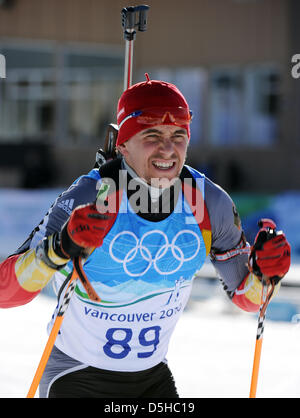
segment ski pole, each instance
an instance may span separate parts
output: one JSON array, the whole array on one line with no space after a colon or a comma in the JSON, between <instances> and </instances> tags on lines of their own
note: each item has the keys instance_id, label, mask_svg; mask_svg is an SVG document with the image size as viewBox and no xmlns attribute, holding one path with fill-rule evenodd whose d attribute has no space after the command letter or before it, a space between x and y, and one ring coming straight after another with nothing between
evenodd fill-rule
<instances>
[{"instance_id":1,"label":"ski pole","mask_svg":"<svg viewBox=\"0 0 300 418\"><path fill-rule=\"evenodd\" d=\"M69 281L67 287L64 297L53 325L41 358L32 382L26 398L33 398L39 385L47 363L63 321L65 314L70 302L73 293L75 289L76 283L77 278L79 278L86 290L91 300L100 301L99 297L93 288L82 269L81 261L80 257L75 257L73 260L73 271Z\"/></svg>"},{"instance_id":2,"label":"ski pole","mask_svg":"<svg viewBox=\"0 0 300 418\"><path fill-rule=\"evenodd\" d=\"M258 318L258 324L257 329L255 349L254 356L251 382L250 389L250 393L249 398L255 398L256 396L257 387L259 371L261 354L263 338L265 317L266 315L266 310L274 291L275 283L272 279L271 283L272 287L268 294L267 292L268 286L265 280L263 278L261 305Z\"/></svg>"},{"instance_id":3,"label":"ski pole","mask_svg":"<svg viewBox=\"0 0 300 418\"><path fill-rule=\"evenodd\" d=\"M57 315L47 342L35 374L29 390L26 398L34 398L36 391L38 387L43 374L50 355L60 328L71 297L75 288L76 278L76 270L74 269L72 273L71 277L68 283L67 289Z\"/></svg>"},{"instance_id":4,"label":"ski pole","mask_svg":"<svg viewBox=\"0 0 300 418\"><path fill-rule=\"evenodd\" d=\"M255 256L255 250L261 250L264 243L278 234L276 230L276 225L271 219L261 219L258 223L260 230L255 239L254 245L249 257L249 262L252 270L256 275L261 276L262 284L262 289L261 304L258 317L258 322L255 347L251 381L249 398L255 398L256 396L257 387L259 370L264 330L264 325L267 307L270 301L274 291L275 285L279 278L276 276L269 278L264 275L262 275L256 263ZM272 284L269 293L268 291L268 283Z\"/></svg>"},{"instance_id":5,"label":"ski pole","mask_svg":"<svg viewBox=\"0 0 300 418\"><path fill-rule=\"evenodd\" d=\"M133 57L134 41L136 37L136 32L135 28L137 27L139 31L143 32L147 30L147 14L150 7L146 5L141 5L139 6L123 8L121 12L122 21L122 25L124 33L125 45L125 54L124 77L124 90L128 89L132 84ZM101 148L96 155L96 165L100 166L105 163L109 159L113 159L117 158L116 149L115 150L118 132L118 127L115 123L110 123L107 129L104 147L105 159L103 156Z\"/></svg>"},{"instance_id":6,"label":"ski pole","mask_svg":"<svg viewBox=\"0 0 300 418\"><path fill-rule=\"evenodd\" d=\"M125 57L124 80L124 90L130 87L132 83L133 54L134 41L136 36L136 32L135 28L137 27L139 31L147 31L147 14L149 6L145 5L135 6L136 7L131 6L122 9L122 25L124 30L125 48ZM137 13L138 15L138 21L137 18Z\"/></svg>"}]
</instances>

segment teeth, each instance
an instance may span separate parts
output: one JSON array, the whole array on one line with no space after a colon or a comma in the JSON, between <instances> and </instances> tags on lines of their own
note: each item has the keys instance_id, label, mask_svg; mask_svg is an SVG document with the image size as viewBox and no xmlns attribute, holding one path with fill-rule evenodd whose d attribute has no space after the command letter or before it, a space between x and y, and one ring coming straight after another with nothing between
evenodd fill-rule
<instances>
[{"instance_id":1,"label":"teeth","mask_svg":"<svg viewBox=\"0 0 300 418\"><path fill-rule=\"evenodd\" d=\"M153 164L159 168L166 168L164 169L171 168L173 166L173 162L168 162L170 163L164 162L154 162Z\"/></svg>"}]
</instances>

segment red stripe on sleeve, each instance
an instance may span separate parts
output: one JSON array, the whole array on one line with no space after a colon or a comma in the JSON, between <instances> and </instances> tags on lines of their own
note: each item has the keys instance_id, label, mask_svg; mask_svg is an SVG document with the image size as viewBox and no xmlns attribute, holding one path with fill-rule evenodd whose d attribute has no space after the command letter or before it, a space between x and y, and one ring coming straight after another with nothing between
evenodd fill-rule
<instances>
[{"instance_id":1,"label":"red stripe on sleeve","mask_svg":"<svg viewBox=\"0 0 300 418\"><path fill-rule=\"evenodd\" d=\"M232 302L240 308L245 311L250 312L256 312L259 310L260 306L260 305L255 304L249 300L245 294L237 295L235 293L232 299Z\"/></svg>"},{"instance_id":2,"label":"red stripe on sleeve","mask_svg":"<svg viewBox=\"0 0 300 418\"><path fill-rule=\"evenodd\" d=\"M41 292L40 291L34 292L29 292L23 289L20 285L16 276L15 271L15 264L20 255L15 255L10 257L4 261L0 264L0 308L9 308L19 306L28 303Z\"/></svg>"}]
</instances>

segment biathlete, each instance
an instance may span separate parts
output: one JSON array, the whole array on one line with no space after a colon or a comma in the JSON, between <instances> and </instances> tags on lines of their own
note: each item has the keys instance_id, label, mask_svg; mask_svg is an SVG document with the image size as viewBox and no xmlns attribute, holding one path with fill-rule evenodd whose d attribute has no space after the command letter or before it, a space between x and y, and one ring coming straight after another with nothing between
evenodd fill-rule
<instances>
[{"instance_id":1,"label":"biathlete","mask_svg":"<svg viewBox=\"0 0 300 418\"><path fill-rule=\"evenodd\" d=\"M36 297L49 281L53 280L58 291L58 307L64 295L67 279L72 270L72 259L80 255L84 260L83 269L100 298L98 302L90 300L84 286L78 281L40 384L40 397L92 397L175 398L179 396L166 359L170 338L189 298L195 273L202 267L208 254L217 271L226 292L234 304L248 312L258 312L261 297L262 277L276 277L276 288L290 267L290 246L283 232L262 243L261 247L253 252L249 263L249 245L243 232L240 219L232 199L222 188L185 163L190 135L191 114L187 101L177 87L167 82L152 80L148 79L132 86L123 93L118 103L117 116L118 127L117 148L119 158L109 161L80 177L58 197L43 219L20 248L0 265L0 307L7 308L26 304ZM49 324L49 330L57 313L57 308Z\"/></svg>"}]
</instances>

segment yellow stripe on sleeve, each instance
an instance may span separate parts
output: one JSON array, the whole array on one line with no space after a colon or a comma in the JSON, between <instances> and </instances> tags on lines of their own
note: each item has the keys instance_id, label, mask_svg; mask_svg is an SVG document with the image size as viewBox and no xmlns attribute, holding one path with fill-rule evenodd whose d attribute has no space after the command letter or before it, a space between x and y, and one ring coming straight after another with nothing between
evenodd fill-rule
<instances>
[{"instance_id":1,"label":"yellow stripe on sleeve","mask_svg":"<svg viewBox=\"0 0 300 418\"><path fill-rule=\"evenodd\" d=\"M247 299L254 304L260 305L261 303L262 291L262 283L260 279L255 275L252 273L250 273L247 278L244 285L243 289L237 290L235 293L238 295L244 294ZM280 281L275 287L274 292L272 298L278 293L280 286Z\"/></svg>"},{"instance_id":2,"label":"yellow stripe on sleeve","mask_svg":"<svg viewBox=\"0 0 300 418\"><path fill-rule=\"evenodd\" d=\"M35 292L42 289L50 280L55 272L55 270L46 265L43 261L39 259L36 255L35 249L30 249L19 257L15 265L15 272L19 283L21 287L30 292Z\"/></svg>"},{"instance_id":3,"label":"yellow stripe on sleeve","mask_svg":"<svg viewBox=\"0 0 300 418\"><path fill-rule=\"evenodd\" d=\"M202 229L202 231L201 231L204 241L206 249L206 255L207 257L211 249L212 235L211 230L206 229Z\"/></svg>"}]
</instances>

